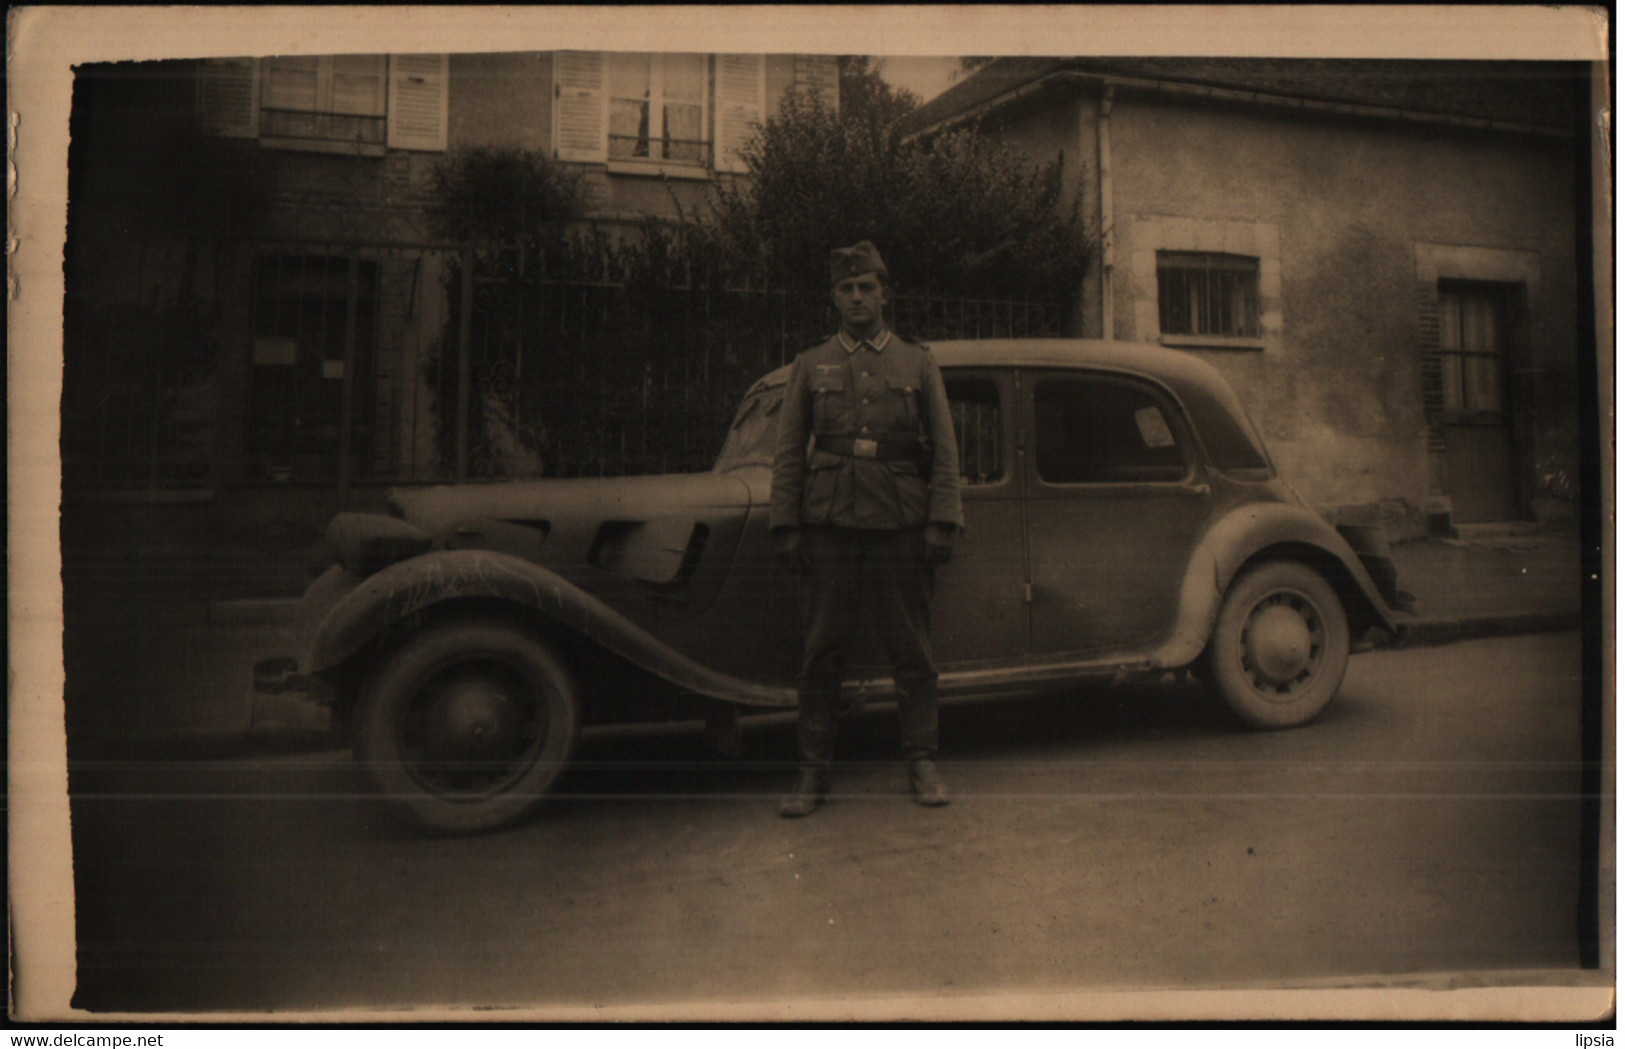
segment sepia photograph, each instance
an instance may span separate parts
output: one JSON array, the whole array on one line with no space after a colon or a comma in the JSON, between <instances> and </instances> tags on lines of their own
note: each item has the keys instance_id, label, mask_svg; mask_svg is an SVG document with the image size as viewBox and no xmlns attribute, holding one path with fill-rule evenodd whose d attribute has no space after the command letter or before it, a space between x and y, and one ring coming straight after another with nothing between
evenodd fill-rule
<instances>
[{"instance_id":1,"label":"sepia photograph","mask_svg":"<svg viewBox=\"0 0 1625 1049\"><path fill-rule=\"evenodd\" d=\"M778 8L24 9L11 12L14 230L9 279L12 1019L36 1022L490 1021L707 1023L1604 1022L1616 989L1611 63L1607 12L1589 8L1233 8Z\"/></svg>"}]
</instances>

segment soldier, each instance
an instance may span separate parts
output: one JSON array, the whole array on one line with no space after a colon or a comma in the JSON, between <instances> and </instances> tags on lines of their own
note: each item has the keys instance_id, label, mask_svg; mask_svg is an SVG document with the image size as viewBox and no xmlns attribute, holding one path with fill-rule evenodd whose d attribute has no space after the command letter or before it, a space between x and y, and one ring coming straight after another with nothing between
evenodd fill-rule
<instances>
[{"instance_id":1,"label":"soldier","mask_svg":"<svg viewBox=\"0 0 1625 1049\"><path fill-rule=\"evenodd\" d=\"M934 764L937 747L937 674L930 641L930 602L936 566L950 561L955 534L963 528L957 450L943 379L928 350L900 339L886 328L882 311L889 298L888 274L874 245L866 241L831 255L833 297L842 319L839 334L797 356L781 411L773 471L771 526L778 560L804 579L805 644L798 686L800 773L797 787L779 803L781 816L807 816L822 802L829 788L840 682L866 608L890 657L898 693L901 736L914 798L923 805L939 807L950 800Z\"/></svg>"}]
</instances>

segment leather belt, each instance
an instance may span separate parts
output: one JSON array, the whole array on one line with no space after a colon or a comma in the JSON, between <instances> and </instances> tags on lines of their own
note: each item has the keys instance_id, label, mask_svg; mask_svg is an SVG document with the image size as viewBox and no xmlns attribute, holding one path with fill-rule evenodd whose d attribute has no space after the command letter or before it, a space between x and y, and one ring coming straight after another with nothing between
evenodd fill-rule
<instances>
[{"instance_id":1,"label":"leather belt","mask_svg":"<svg viewBox=\"0 0 1625 1049\"><path fill-rule=\"evenodd\" d=\"M892 460L917 461L925 454L925 446L920 440L913 438L882 437L877 439L845 437L826 434L816 434L815 450L856 458Z\"/></svg>"}]
</instances>

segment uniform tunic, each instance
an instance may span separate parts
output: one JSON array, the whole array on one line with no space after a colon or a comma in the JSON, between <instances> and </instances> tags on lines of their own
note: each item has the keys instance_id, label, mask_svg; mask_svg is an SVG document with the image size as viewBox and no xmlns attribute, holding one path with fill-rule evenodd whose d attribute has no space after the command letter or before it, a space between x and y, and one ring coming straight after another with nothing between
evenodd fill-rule
<instances>
[{"instance_id":1,"label":"uniform tunic","mask_svg":"<svg viewBox=\"0 0 1625 1049\"><path fill-rule=\"evenodd\" d=\"M782 407L774 463L771 520L773 530L804 524L864 529L915 529L929 522L960 528L963 524L958 482L958 458L949 406L941 375L929 352L884 330L873 342L852 340L844 331L797 356ZM929 442L929 480L922 478L919 462L910 459L848 455L807 447L814 433L849 439Z\"/></svg>"}]
</instances>

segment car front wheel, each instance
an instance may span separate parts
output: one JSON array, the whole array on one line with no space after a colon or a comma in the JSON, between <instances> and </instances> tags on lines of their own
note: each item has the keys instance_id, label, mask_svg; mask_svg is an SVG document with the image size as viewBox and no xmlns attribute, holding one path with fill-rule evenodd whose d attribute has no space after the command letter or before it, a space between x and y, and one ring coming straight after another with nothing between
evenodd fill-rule
<instances>
[{"instance_id":1,"label":"car front wheel","mask_svg":"<svg viewBox=\"0 0 1625 1049\"><path fill-rule=\"evenodd\" d=\"M1320 574L1297 562L1272 562L1249 570L1233 582L1224 599L1209 647L1211 681L1233 712L1248 724L1262 728L1287 728L1311 722L1330 702L1341 686L1351 646L1346 614L1334 590Z\"/></svg>"},{"instance_id":2,"label":"car front wheel","mask_svg":"<svg viewBox=\"0 0 1625 1049\"><path fill-rule=\"evenodd\" d=\"M565 665L553 648L531 633L504 622L468 621L434 625L396 649L362 689L357 710L356 755L383 796L421 825L440 832L468 833L494 829L516 821L538 804L564 770L580 730L579 696Z\"/></svg>"}]
</instances>

